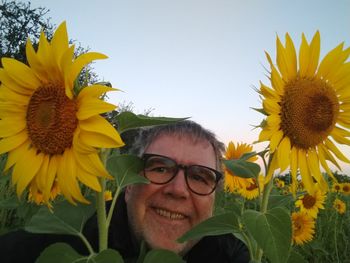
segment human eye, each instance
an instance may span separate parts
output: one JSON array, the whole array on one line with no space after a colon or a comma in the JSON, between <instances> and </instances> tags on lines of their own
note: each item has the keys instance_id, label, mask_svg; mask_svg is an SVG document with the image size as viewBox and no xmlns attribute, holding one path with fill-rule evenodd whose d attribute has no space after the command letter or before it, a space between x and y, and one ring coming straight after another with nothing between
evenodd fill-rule
<instances>
[{"instance_id":1,"label":"human eye","mask_svg":"<svg viewBox=\"0 0 350 263\"><path fill-rule=\"evenodd\" d=\"M191 166L188 172L188 179L189 179L196 182L208 185L212 185L216 180L216 176L214 172L207 168L198 166Z\"/></svg>"},{"instance_id":2,"label":"human eye","mask_svg":"<svg viewBox=\"0 0 350 263\"><path fill-rule=\"evenodd\" d=\"M166 174L171 173L174 168L174 165L166 159L164 158L152 158L148 160L145 166L145 170L148 172L150 172L160 174Z\"/></svg>"}]
</instances>

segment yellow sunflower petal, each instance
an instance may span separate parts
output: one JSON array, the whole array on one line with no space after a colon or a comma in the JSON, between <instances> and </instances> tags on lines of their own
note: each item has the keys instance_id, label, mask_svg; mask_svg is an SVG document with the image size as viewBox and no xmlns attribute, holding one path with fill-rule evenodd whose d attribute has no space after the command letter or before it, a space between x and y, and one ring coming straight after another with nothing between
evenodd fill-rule
<instances>
[{"instance_id":1,"label":"yellow sunflower petal","mask_svg":"<svg viewBox=\"0 0 350 263\"><path fill-rule=\"evenodd\" d=\"M35 177L35 181L38 189L39 190L42 192L44 191L46 184L48 168L49 164L50 156L45 154L44 156L43 154L43 159L42 164Z\"/></svg>"},{"instance_id":2,"label":"yellow sunflower petal","mask_svg":"<svg viewBox=\"0 0 350 263\"><path fill-rule=\"evenodd\" d=\"M290 158L290 165L292 180L292 193L295 199L297 187L298 182L297 180L298 162L298 150L296 147L292 147L291 149Z\"/></svg>"},{"instance_id":3,"label":"yellow sunflower petal","mask_svg":"<svg viewBox=\"0 0 350 263\"><path fill-rule=\"evenodd\" d=\"M315 73L318 66L320 53L320 35L318 30L313 37L312 41L311 42L309 46L307 42L304 33L302 36L302 43L300 49L299 57L300 65L300 75L301 77L310 76L314 76Z\"/></svg>"},{"instance_id":4,"label":"yellow sunflower petal","mask_svg":"<svg viewBox=\"0 0 350 263\"><path fill-rule=\"evenodd\" d=\"M276 132L272 135L270 142L270 152L274 152L277 147L282 139L284 135L283 131L281 130L280 130Z\"/></svg>"},{"instance_id":5,"label":"yellow sunflower petal","mask_svg":"<svg viewBox=\"0 0 350 263\"><path fill-rule=\"evenodd\" d=\"M81 131L80 136L81 142L87 145L88 145L99 148L112 148L121 147L121 146L120 142L117 142L113 137L113 139L110 137L103 134L92 132L85 131Z\"/></svg>"},{"instance_id":6,"label":"yellow sunflower petal","mask_svg":"<svg viewBox=\"0 0 350 263\"><path fill-rule=\"evenodd\" d=\"M77 165L83 170L90 173L90 174L94 174L97 177L103 177L107 178L112 179L112 178L108 173L97 154L88 154L90 155L82 154L78 153L80 152L74 151L74 155L76 159L81 161Z\"/></svg>"},{"instance_id":7,"label":"yellow sunflower petal","mask_svg":"<svg viewBox=\"0 0 350 263\"><path fill-rule=\"evenodd\" d=\"M275 153L272 157L268 170L266 174L265 181L264 183L266 184L270 181L273 176L275 171L276 171L277 168L278 170L278 159L276 154Z\"/></svg>"},{"instance_id":8,"label":"yellow sunflower petal","mask_svg":"<svg viewBox=\"0 0 350 263\"><path fill-rule=\"evenodd\" d=\"M115 143L119 145L119 147L123 146L124 144L119 134L116 130L109 122L99 115L97 115L81 121L79 123L81 130L86 131L97 133L108 137L115 141Z\"/></svg>"},{"instance_id":9,"label":"yellow sunflower petal","mask_svg":"<svg viewBox=\"0 0 350 263\"><path fill-rule=\"evenodd\" d=\"M97 177L78 167L77 174L77 176L80 182L81 182L90 188L97 192L101 192L102 189Z\"/></svg>"},{"instance_id":10,"label":"yellow sunflower petal","mask_svg":"<svg viewBox=\"0 0 350 263\"><path fill-rule=\"evenodd\" d=\"M30 98L29 96L22 95L18 93L14 92L10 89L5 86L2 85L0 89L0 101L9 101L13 103L17 104L20 106L28 105Z\"/></svg>"},{"instance_id":11,"label":"yellow sunflower petal","mask_svg":"<svg viewBox=\"0 0 350 263\"><path fill-rule=\"evenodd\" d=\"M259 139L260 143L262 141L266 141L270 140L271 137L274 133L274 131L270 129L265 129L261 131L259 135Z\"/></svg>"},{"instance_id":12,"label":"yellow sunflower petal","mask_svg":"<svg viewBox=\"0 0 350 263\"><path fill-rule=\"evenodd\" d=\"M56 177L57 169L58 171L59 158L56 156L58 155L54 155L50 158L47 170L46 179L44 190L43 193L44 199L47 203L49 201L51 194L51 190L53 186Z\"/></svg>"},{"instance_id":13,"label":"yellow sunflower petal","mask_svg":"<svg viewBox=\"0 0 350 263\"><path fill-rule=\"evenodd\" d=\"M48 82L49 77L45 67L41 62L37 56L37 55L29 39L28 40L26 44L26 54L28 62L34 73L37 77L39 79L43 82Z\"/></svg>"},{"instance_id":14,"label":"yellow sunflower petal","mask_svg":"<svg viewBox=\"0 0 350 263\"><path fill-rule=\"evenodd\" d=\"M14 103L10 102L0 102L0 119L9 117L10 118L17 117L21 116L21 117L25 118L26 114L26 109L24 106L20 106Z\"/></svg>"},{"instance_id":15,"label":"yellow sunflower petal","mask_svg":"<svg viewBox=\"0 0 350 263\"><path fill-rule=\"evenodd\" d=\"M28 96L32 94L32 90L28 89L15 81L15 80L10 77L4 69L0 68L0 82L2 85L2 87L5 86L14 92L23 95Z\"/></svg>"},{"instance_id":16,"label":"yellow sunflower petal","mask_svg":"<svg viewBox=\"0 0 350 263\"><path fill-rule=\"evenodd\" d=\"M23 87L28 89L31 90L35 90L39 85L40 87L40 82L39 80L29 67L23 63L11 58L2 58L2 63L6 73L19 84Z\"/></svg>"},{"instance_id":17,"label":"yellow sunflower petal","mask_svg":"<svg viewBox=\"0 0 350 263\"><path fill-rule=\"evenodd\" d=\"M51 43L53 51L54 56L56 61L58 62L60 61L62 57L64 52L69 48L68 34L67 33L66 22L62 22L58 28L56 30L51 41Z\"/></svg>"},{"instance_id":18,"label":"yellow sunflower petal","mask_svg":"<svg viewBox=\"0 0 350 263\"><path fill-rule=\"evenodd\" d=\"M311 174L310 176L308 165L306 156L306 152L303 150L299 149L298 152L298 163L300 168L300 172L305 188L306 189L308 193L313 193L314 189L314 184L312 178Z\"/></svg>"},{"instance_id":19,"label":"yellow sunflower petal","mask_svg":"<svg viewBox=\"0 0 350 263\"><path fill-rule=\"evenodd\" d=\"M43 156L45 155L41 154L43 153L37 154L35 149L31 147L26 153L25 157L23 156L20 161L18 161L14 167L12 175L12 179L13 181L17 186L16 190L18 197L20 197L24 190L29 184L37 173L41 166L43 161ZM30 161L30 166L28 166L28 161Z\"/></svg>"},{"instance_id":20,"label":"yellow sunflower petal","mask_svg":"<svg viewBox=\"0 0 350 263\"><path fill-rule=\"evenodd\" d=\"M80 189L77 182L77 172L76 161L73 154L72 150L67 149L64 153L60 162L58 171L57 176L57 181L60 188L64 196L74 205L76 200L83 203L89 203L81 193Z\"/></svg>"},{"instance_id":21,"label":"yellow sunflower petal","mask_svg":"<svg viewBox=\"0 0 350 263\"><path fill-rule=\"evenodd\" d=\"M309 165L310 171L311 173L318 183L322 191L324 192L328 190L328 185L323 176L320 170L320 166L318 157L316 152L313 148L312 150L309 150L308 154L307 161Z\"/></svg>"},{"instance_id":22,"label":"yellow sunflower petal","mask_svg":"<svg viewBox=\"0 0 350 263\"><path fill-rule=\"evenodd\" d=\"M3 118L5 119L0 119L0 138L2 138L12 136L17 134L26 128L26 123L25 118Z\"/></svg>"},{"instance_id":23,"label":"yellow sunflower petal","mask_svg":"<svg viewBox=\"0 0 350 263\"><path fill-rule=\"evenodd\" d=\"M78 104L78 110L77 115L76 115L79 120L84 120L93 116L99 114L111 111L115 109L117 107L113 104L111 104L98 99L92 98L87 98L83 100Z\"/></svg>"},{"instance_id":24,"label":"yellow sunflower petal","mask_svg":"<svg viewBox=\"0 0 350 263\"><path fill-rule=\"evenodd\" d=\"M28 138L27 132L25 129L17 134L10 137L4 138L0 140L0 154L2 154L10 151L16 148L26 141Z\"/></svg>"},{"instance_id":25,"label":"yellow sunflower petal","mask_svg":"<svg viewBox=\"0 0 350 263\"><path fill-rule=\"evenodd\" d=\"M281 172L282 172L287 169L290 164L290 159L291 145L290 141L288 137L284 137L281 141L278 148L277 153L279 167L281 168Z\"/></svg>"},{"instance_id":26,"label":"yellow sunflower petal","mask_svg":"<svg viewBox=\"0 0 350 263\"><path fill-rule=\"evenodd\" d=\"M4 172L8 171L8 169L9 169L25 154L30 146L30 142L28 141L19 146L8 153L8 156L6 164L4 170Z\"/></svg>"},{"instance_id":27,"label":"yellow sunflower petal","mask_svg":"<svg viewBox=\"0 0 350 263\"><path fill-rule=\"evenodd\" d=\"M336 180L333 174L333 173L326 162L327 158L327 154L324 150L322 146L321 145L323 144L321 144L317 147L319 160L322 166L330 177L334 180Z\"/></svg>"},{"instance_id":28,"label":"yellow sunflower petal","mask_svg":"<svg viewBox=\"0 0 350 263\"><path fill-rule=\"evenodd\" d=\"M283 80L287 81L296 77L297 69L296 55L294 45L290 38L290 37L287 33L286 35L286 50L283 46L279 38L277 37L276 41L277 51L277 64L283 78Z\"/></svg>"},{"instance_id":29,"label":"yellow sunflower petal","mask_svg":"<svg viewBox=\"0 0 350 263\"><path fill-rule=\"evenodd\" d=\"M326 79L335 71L338 71L340 66L345 60L348 56L348 54L343 54L343 43L342 43L328 53L321 62L318 69L317 76L318 77L322 77Z\"/></svg>"},{"instance_id":30,"label":"yellow sunflower petal","mask_svg":"<svg viewBox=\"0 0 350 263\"><path fill-rule=\"evenodd\" d=\"M279 97L277 93L272 89L268 87L261 82L260 83L260 91L263 96L270 99L279 100Z\"/></svg>"},{"instance_id":31,"label":"yellow sunflower petal","mask_svg":"<svg viewBox=\"0 0 350 263\"><path fill-rule=\"evenodd\" d=\"M119 89L117 89L102 85L91 85L91 86L83 88L79 93L78 97L78 101L85 100L83 99L90 98L98 98L102 95L108 92L112 91L116 91Z\"/></svg>"},{"instance_id":32,"label":"yellow sunflower petal","mask_svg":"<svg viewBox=\"0 0 350 263\"><path fill-rule=\"evenodd\" d=\"M70 73L68 77L69 82L73 83L74 81L78 76L78 75L83 68L84 67L88 64L94 60L101 59L105 59L108 57L105 55L100 53L94 52L91 52L80 55L73 63L72 66Z\"/></svg>"},{"instance_id":33,"label":"yellow sunflower petal","mask_svg":"<svg viewBox=\"0 0 350 263\"><path fill-rule=\"evenodd\" d=\"M350 163L350 160L337 148L333 142L328 139L326 139L325 142L326 147L335 154L338 159L344 162Z\"/></svg>"},{"instance_id":34,"label":"yellow sunflower petal","mask_svg":"<svg viewBox=\"0 0 350 263\"><path fill-rule=\"evenodd\" d=\"M270 99L265 99L263 103L263 107L265 111L269 114L278 114L280 111L280 106L277 101Z\"/></svg>"}]
</instances>

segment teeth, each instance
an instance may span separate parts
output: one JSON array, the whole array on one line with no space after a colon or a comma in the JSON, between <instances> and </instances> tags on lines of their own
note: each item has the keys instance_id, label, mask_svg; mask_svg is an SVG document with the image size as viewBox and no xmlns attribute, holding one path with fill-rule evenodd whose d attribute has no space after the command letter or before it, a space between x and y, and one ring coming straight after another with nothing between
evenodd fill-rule
<instances>
[{"instance_id":1,"label":"teeth","mask_svg":"<svg viewBox=\"0 0 350 263\"><path fill-rule=\"evenodd\" d=\"M156 210L157 214L161 215L162 216L173 220L177 220L184 219L185 217L185 216L179 213L173 213L169 211L157 208Z\"/></svg>"}]
</instances>

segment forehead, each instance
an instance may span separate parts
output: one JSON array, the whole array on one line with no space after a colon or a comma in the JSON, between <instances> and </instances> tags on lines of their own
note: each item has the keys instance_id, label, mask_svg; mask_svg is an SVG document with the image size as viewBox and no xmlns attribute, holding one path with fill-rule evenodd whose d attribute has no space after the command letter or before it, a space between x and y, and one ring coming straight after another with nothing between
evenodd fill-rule
<instances>
[{"instance_id":1,"label":"forehead","mask_svg":"<svg viewBox=\"0 0 350 263\"><path fill-rule=\"evenodd\" d=\"M171 134L161 134L154 139L145 150L146 153L152 153L167 156L171 158L180 163L187 164L197 164L207 166L212 168L216 168L216 158L214 150L211 144L207 141L203 139L195 139L188 135L180 135L182 136Z\"/></svg>"}]
</instances>

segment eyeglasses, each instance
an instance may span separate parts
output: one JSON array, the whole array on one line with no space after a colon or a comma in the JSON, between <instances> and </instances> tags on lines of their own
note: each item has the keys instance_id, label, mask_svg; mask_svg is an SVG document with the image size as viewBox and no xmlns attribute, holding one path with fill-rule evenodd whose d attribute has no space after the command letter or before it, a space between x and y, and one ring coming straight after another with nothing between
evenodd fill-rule
<instances>
[{"instance_id":1,"label":"eyeglasses","mask_svg":"<svg viewBox=\"0 0 350 263\"><path fill-rule=\"evenodd\" d=\"M208 195L212 193L215 189L217 185L219 180L222 178L222 174L218 171L214 169L204 166L200 165L191 165L187 166L182 164L178 164L170 158L165 156L154 154L143 154L144 167L143 172L145 177L150 181L155 184L160 184L158 185L166 184L172 180L178 173L179 169L184 170L185 179L188 187L193 193L200 195Z\"/></svg>"}]
</instances>

